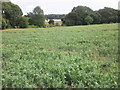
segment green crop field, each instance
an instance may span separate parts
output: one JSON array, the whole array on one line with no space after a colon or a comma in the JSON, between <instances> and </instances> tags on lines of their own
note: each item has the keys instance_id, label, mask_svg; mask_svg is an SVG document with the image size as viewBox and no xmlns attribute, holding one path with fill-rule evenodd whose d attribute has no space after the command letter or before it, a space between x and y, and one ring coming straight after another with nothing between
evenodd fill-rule
<instances>
[{"instance_id":1,"label":"green crop field","mask_svg":"<svg viewBox=\"0 0 120 90\"><path fill-rule=\"evenodd\" d=\"M1 42L2 50L2 56L3 60L2 65L2 84L4 88L11 88L9 87L16 88L117 88L118 86L118 72L119 74L118 67L119 69L118 60L118 24L102 24L98 25L79 26L65 27L42 28L35 29L11 30L0 31L1 33L2 31L2 44Z\"/></svg>"}]
</instances>

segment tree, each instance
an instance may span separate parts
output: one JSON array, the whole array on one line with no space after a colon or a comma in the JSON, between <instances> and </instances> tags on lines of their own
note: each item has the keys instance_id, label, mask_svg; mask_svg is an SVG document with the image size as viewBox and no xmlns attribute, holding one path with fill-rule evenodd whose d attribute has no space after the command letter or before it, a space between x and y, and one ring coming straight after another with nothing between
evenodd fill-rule
<instances>
[{"instance_id":1,"label":"tree","mask_svg":"<svg viewBox=\"0 0 120 90\"><path fill-rule=\"evenodd\" d=\"M2 29L6 29L6 28L10 27L9 22L10 21L4 18L2 18Z\"/></svg>"},{"instance_id":2,"label":"tree","mask_svg":"<svg viewBox=\"0 0 120 90\"><path fill-rule=\"evenodd\" d=\"M85 19L85 23L88 25L92 23L93 22L93 18L91 16L87 16Z\"/></svg>"},{"instance_id":3,"label":"tree","mask_svg":"<svg viewBox=\"0 0 120 90\"><path fill-rule=\"evenodd\" d=\"M16 26L16 22L17 18L23 15L22 11L19 6L14 4L10 2L3 2L2 5L2 14L3 18L7 19L8 21L9 19L10 26L14 28Z\"/></svg>"},{"instance_id":4,"label":"tree","mask_svg":"<svg viewBox=\"0 0 120 90\"><path fill-rule=\"evenodd\" d=\"M3 17L2 20L2 29L6 29L7 27L7 23L5 19Z\"/></svg>"},{"instance_id":5,"label":"tree","mask_svg":"<svg viewBox=\"0 0 120 90\"><path fill-rule=\"evenodd\" d=\"M108 23L117 23L118 21L118 16L112 16L108 17Z\"/></svg>"},{"instance_id":6,"label":"tree","mask_svg":"<svg viewBox=\"0 0 120 90\"><path fill-rule=\"evenodd\" d=\"M101 14L100 16L99 12L95 11L90 15L93 19L93 24L97 24L101 23Z\"/></svg>"},{"instance_id":7,"label":"tree","mask_svg":"<svg viewBox=\"0 0 120 90\"><path fill-rule=\"evenodd\" d=\"M64 20L65 20L65 25L70 26L76 25L78 18L77 19L77 14L72 12L67 15L66 16ZM80 21L80 20L79 19L79 21ZM80 24L80 23L79 22L79 24Z\"/></svg>"},{"instance_id":8,"label":"tree","mask_svg":"<svg viewBox=\"0 0 120 90\"><path fill-rule=\"evenodd\" d=\"M65 19L65 23L67 26L76 25L83 25L87 24L86 21L84 21L87 16L90 16L92 18L90 15L95 14L93 10L88 7L84 6L76 6L78 7L74 7L70 13L66 15L64 21Z\"/></svg>"},{"instance_id":9,"label":"tree","mask_svg":"<svg viewBox=\"0 0 120 90\"><path fill-rule=\"evenodd\" d=\"M43 15L38 15L34 14L30 17L29 22L30 25L35 25L40 27L44 27L45 25L45 19Z\"/></svg>"},{"instance_id":10,"label":"tree","mask_svg":"<svg viewBox=\"0 0 120 90\"><path fill-rule=\"evenodd\" d=\"M18 19L16 21L16 26L20 28L27 28L28 26L28 19L25 17L18 17Z\"/></svg>"},{"instance_id":11,"label":"tree","mask_svg":"<svg viewBox=\"0 0 120 90\"><path fill-rule=\"evenodd\" d=\"M34 8L33 13L34 14L39 15L44 14L43 10L38 6Z\"/></svg>"},{"instance_id":12,"label":"tree","mask_svg":"<svg viewBox=\"0 0 120 90\"><path fill-rule=\"evenodd\" d=\"M29 17L29 21L28 19L30 25L35 25L40 27L44 27L45 25L45 19L43 10L38 6L34 8L33 12L28 13L26 16Z\"/></svg>"},{"instance_id":13,"label":"tree","mask_svg":"<svg viewBox=\"0 0 120 90\"><path fill-rule=\"evenodd\" d=\"M118 10L116 10L112 8L104 7L106 8L102 9L98 10L98 11L102 17L101 18L101 23L107 23L114 22L118 22L118 17L117 19L118 15Z\"/></svg>"},{"instance_id":14,"label":"tree","mask_svg":"<svg viewBox=\"0 0 120 90\"><path fill-rule=\"evenodd\" d=\"M30 18L33 14L34 13L31 12L27 13L28 14L23 16Z\"/></svg>"}]
</instances>

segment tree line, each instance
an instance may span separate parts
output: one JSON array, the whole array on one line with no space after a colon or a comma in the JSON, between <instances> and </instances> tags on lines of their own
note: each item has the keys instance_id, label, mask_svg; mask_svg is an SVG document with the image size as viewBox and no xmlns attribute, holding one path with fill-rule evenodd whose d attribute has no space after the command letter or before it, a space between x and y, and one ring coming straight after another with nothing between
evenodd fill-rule
<instances>
[{"instance_id":1,"label":"tree line","mask_svg":"<svg viewBox=\"0 0 120 90\"><path fill-rule=\"evenodd\" d=\"M44 16L46 17L44 18L51 19L60 19L65 17L65 14L49 14Z\"/></svg>"},{"instance_id":2,"label":"tree line","mask_svg":"<svg viewBox=\"0 0 120 90\"><path fill-rule=\"evenodd\" d=\"M30 12L23 16L23 13L21 9L18 5L14 4L11 2L3 2L2 5L2 29L11 28L27 28L28 26L39 27L46 27L45 20L45 19L49 19L53 22L51 19L61 19L62 23L62 25L70 26L79 25L85 25L94 24L111 23L119 23L120 21L120 17L119 19L120 13L120 11L119 10L107 7L104 7L104 9L100 9L96 11L94 11L90 8L85 6L78 6L73 8L71 12L65 15L66 14L54 14L44 15L44 11L38 6L34 8L32 12Z\"/></svg>"},{"instance_id":3,"label":"tree line","mask_svg":"<svg viewBox=\"0 0 120 90\"><path fill-rule=\"evenodd\" d=\"M35 7L33 11L28 13L28 14L23 16L23 13L21 9L18 5L16 5L11 2L3 2L2 5L2 29L11 28L27 28L29 24L30 25L35 25L37 27L44 27L45 25L45 19L43 10L39 7L40 6Z\"/></svg>"},{"instance_id":4,"label":"tree line","mask_svg":"<svg viewBox=\"0 0 120 90\"><path fill-rule=\"evenodd\" d=\"M120 11L112 8L106 7L103 8L105 9L99 9L98 11L94 11L90 8L85 6L76 6L78 7L74 7L70 13L65 16L66 17L62 19L64 25L70 26L77 25L82 25L95 24L110 23L118 23L120 22L119 18L120 14Z\"/></svg>"}]
</instances>

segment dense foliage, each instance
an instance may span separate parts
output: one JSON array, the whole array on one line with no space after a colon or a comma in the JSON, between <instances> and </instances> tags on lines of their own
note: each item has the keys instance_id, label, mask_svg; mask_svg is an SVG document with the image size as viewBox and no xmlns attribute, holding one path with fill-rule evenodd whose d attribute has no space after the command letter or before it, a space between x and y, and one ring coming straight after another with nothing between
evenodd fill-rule
<instances>
[{"instance_id":1,"label":"dense foliage","mask_svg":"<svg viewBox=\"0 0 120 90\"><path fill-rule=\"evenodd\" d=\"M33 12L28 13L26 16L27 17L29 17L29 23L30 25L34 25L40 27L45 27L45 19L43 10L38 6L34 8Z\"/></svg>"},{"instance_id":2,"label":"dense foliage","mask_svg":"<svg viewBox=\"0 0 120 90\"><path fill-rule=\"evenodd\" d=\"M55 26L65 25L69 26L80 25L95 24L110 23L116 23L120 22L119 18L120 14L120 11L115 9L106 7L103 9L97 10L99 11L94 11L90 8L85 6L78 6L73 8L71 12L66 15L64 14L52 14L44 15L44 11L38 6L35 7L33 11L34 12L29 12L25 17L21 16L23 15L21 8L18 5L14 4L11 2L3 2L2 7L3 8L2 13L2 19L3 17L2 23L3 23L2 27L3 29L8 28L13 28L20 27L24 28L28 27L28 23L30 25L34 25L36 27L45 27L45 24L47 28L47 24L45 23L45 19L61 19L62 23L63 24L59 24L59 22L55 23L54 27ZM20 16L22 21L20 23L22 24L18 24L19 19L20 20ZM28 18L28 22L27 20Z\"/></svg>"},{"instance_id":3,"label":"dense foliage","mask_svg":"<svg viewBox=\"0 0 120 90\"><path fill-rule=\"evenodd\" d=\"M3 18L1 19L2 21L2 29L6 29L7 28L9 23L7 23L7 20Z\"/></svg>"},{"instance_id":4,"label":"dense foliage","mask_svg":"<svg viewBox=\"0 0 120 90\"><path fill-rule=\"evenodd\" d=\"M43 16L44 12L39 6L36 6L33 11L33 14L41 15L42 14Z\"/></svg>"},{"instance_id":5,"label":"dense foliage","mask_svg":"<svg viewBox=\"0 0 120 90\"><path fill-rule=\"evenodd\" d=\"M84 20L85 20L85 24L89 25L90 24L93 22L93 18L91 16L87 16Z\"/></svg>"},{"instance_id":6,"label":"dense foliage","mask_svg":"<svg viewBox=\"0 0 120 90\"><path fill-rule=\"evenodd\" d=\"M44 27L45 25L45 20L43 15L32 14L29 19L29 23L30 25L34 25L40 27Z\"/></svg>"},{"instance_id":7,"label":"dense foliage","mask_svg":"<svg viewBox=\"0 0 120 90\"><path fill-rule=\"evenodd\" d=\"M20 28L27 28L28 26L28 19L25 17L18 17L16 21L16 26L18 26Z\"/></svg>"},{"instance_id":8,"label":"dense foliage","mask_svg":"<svg viewBox=\"0 0 120 90\"><path fill-rule=\"evenodd\" d=\"M22 11L19 6L14 4L10 2L4 2L2 3L2 7L3 13L2 11L3 18L7 19L8 21L9 19L9 23L11 27L15 27L16 25L16 21L19 16L22 16L23 12L22 14Z\"/></svg>"},{"instance_id":9,"label":"dense foliage","mask_svg":"<svg viewBox=\"0 0 120 90\"><path fill-rule=\"evenodd\" d=\"M117 23L118 21L118 12L120 12L120 11L116 10L112 8L105 7L104 9L101 9L98 11L102 17L101 18L101 23L112 23L110 22L114 23Z\"/></svg>"},{"instance_id":10,"label":"dense foliage","mask_svg":"<svg viewBox=\"0 0 120 90\"><path fill-rule=\"evenodd\" d=\"M96 14L93 10L88 7L84 6L77 6L79 7L74 7L71 12L67 15L66 16L64 20L65 20L65 25L71 26L72 25L84 25L89 23L90 25L93 21L94 20L95 22L94 17L99 17L98 14Z\"/></svg>"},{"instance_id":11,"label":"dense foliage","mask_svg":"<svg viewBox=\"0 0 120 90\"><path fill-rule=\"evenodd\" d=\"M27 23L26 18L21 16L23 15L23 14L21 9L18 5L14 4L11 2L3 2L2 5L2 18L3 18L2 22L3 26L2 24L2 29L10 28L21 27L27 27ZM20 18L19 18L20 16L22 20L23 21L19 22L23 24L18 24L18 22ZM22 23L24 20L26 23Z\"/></svg>"},{"instance_id":12,"label":"dense foliage","mask_svg":"<svg viewBox=\"0 0 120 90\"><path fill-rule=\"evenodd\" d=\"M39 27L44 27L45 25L45 19L43 10L38 6L34 8L33 12L32 13L28 13L27 17L23 17L22 15L23 15L22 11L18 5L16 5L11 2L3 2L2 5L2 18L3 18L2 22L3 26L2 24L2 29L11 28L27 28L28 26L28 24L33 25L35 25ZM27 18L28 17L30 18Z\"/></svg>"},{"instance_id":13,"label":"dense foliage","mask_svg":"<svg viewBox=\"0 0 120 90\"><path fill-rule=\"evenodd\" d=\"M120 14L119 15L120 11L118 10L114 10L116 9L106 7L103 9L97 10L99 11L94 11L88 7L84 6L76 6L78 7L74 7L70 13L66 15L64 19L62 19L63 23L64 24L68 26L79 25L93 24L106 23L116 23L120 22L118 19L118 17Z\"/></svg>"},{"instance_id":14,"label":"dense foliage","mask_svg":"<svg viewBox=\"0 0 120 90\"><path fill-rule=\"evenodd\" d=\"M119 74L118 65L118 25L116 24L104 24L100 25L95 25L68 27L59 27L43 29L34 29L22 30L2 31L3 37L2 44L3 54L2 59L3 57L2 68L3 66L2 77L2 83L4 88L49 88L85 88L117 88L119 83L118 82L118 72Z\"/></svg>"}]
</instances>

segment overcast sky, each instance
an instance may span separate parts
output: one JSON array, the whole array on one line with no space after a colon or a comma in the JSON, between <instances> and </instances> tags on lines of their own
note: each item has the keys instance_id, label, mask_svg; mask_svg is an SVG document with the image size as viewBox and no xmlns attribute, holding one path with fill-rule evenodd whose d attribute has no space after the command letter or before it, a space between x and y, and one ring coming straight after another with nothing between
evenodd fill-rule
<instances>
[{"instance_id":1,"label":"overcast sky","mask_svg":"<svg viewBox=\"0 0 120 90\"><path fill-rule=\"evenodd\" d=\"M110 7L116 9L118 9L118 3L120 0L9 0L12 2L18 5L19 5L22 10L24 14L24 15L29 12L33 12L32 11L36 6L40 6L44 11L45 14L66 14L70 12L72 8L78 6L78 5L87 6L94 10L102 9L102 8L106 7Z\"/></svg>"}]
</instances>

